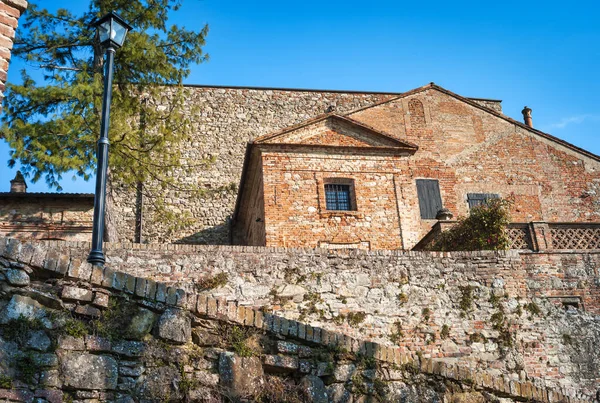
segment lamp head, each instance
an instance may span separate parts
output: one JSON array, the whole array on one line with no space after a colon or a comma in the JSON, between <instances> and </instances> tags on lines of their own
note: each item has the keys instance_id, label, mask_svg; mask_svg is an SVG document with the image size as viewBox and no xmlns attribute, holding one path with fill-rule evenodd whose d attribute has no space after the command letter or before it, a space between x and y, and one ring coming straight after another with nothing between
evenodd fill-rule
<instances>
[{"instance_id":1,"label":"lamp head","mask_svg":"<svg viewBox=\"0 0 600 403\"><path fill-rule=\"evenodd\" d=\"M112 47L119 48L123 45L127 32L133 28L114 12L110 12L95 22L91 25L97 28L97 37L104 48Z\"/></svg>"}]
</instances>

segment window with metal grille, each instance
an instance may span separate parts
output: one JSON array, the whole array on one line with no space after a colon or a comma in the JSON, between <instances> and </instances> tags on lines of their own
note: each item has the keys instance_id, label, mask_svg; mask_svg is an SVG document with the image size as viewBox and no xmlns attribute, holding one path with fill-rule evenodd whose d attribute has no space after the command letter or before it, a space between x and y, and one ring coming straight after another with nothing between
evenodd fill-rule
<instances>
[{"instance_id":1,"label":"window with metal grille","mask_svg":"<svg viewBox=\"0 0 600 403\"><path fill-rule=\"evenodd\" d=\"M421 218L424 219L435 219L438 212L442 207L442 203L438 181L431 179L417 179L416 181L418 198L419 202Z\"/></svg>"},{"instance_id":2,"label":"window with metal grille","mask_svg":"<svg viewBox=\"0 0 600 403\"><path fill-rule=\"evenodd\" d=\"M497 194L487 193L468 193L467 198L469 209L473 209L474 207L486 204L490 199L497 199L501 197Z\"/></svg>"},{"instance_id":3,"label":"window with metal grille","mask_svg":"<svg viewBox=\"0 0 600 403\"><path fill-rule=\"evenodd\" d=\"M325 184L325 188L326 210L353 210L351 199L351 185L345 184Z\"/></svg>"}]
</instances>

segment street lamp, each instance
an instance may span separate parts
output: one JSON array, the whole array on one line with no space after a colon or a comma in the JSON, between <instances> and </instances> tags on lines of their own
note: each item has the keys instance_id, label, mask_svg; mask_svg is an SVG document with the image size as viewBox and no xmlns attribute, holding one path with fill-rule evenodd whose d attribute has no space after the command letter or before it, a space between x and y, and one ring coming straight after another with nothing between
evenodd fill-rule
<instances>
[{"instance_id":1,"label":"street lamp","mask_svg":"<svg viewBox=\"0 0 600 403\"><path fill-rule=\"evenodd\" d=\"M106 50L104 85L104 93L101 120L100 137L97 144L97 166L93 221L92 242L92 247L87 260L90 264L103 266L105 262L103 250L103 243L106 187L109 142L108 136L110 109L112 94L112 85L114 69L114 56L117 48L120 48L123 44L127 33L131 28L124 20L111 11L91 25L97 28L97 38Z\"/></svg>"}]
</instances>

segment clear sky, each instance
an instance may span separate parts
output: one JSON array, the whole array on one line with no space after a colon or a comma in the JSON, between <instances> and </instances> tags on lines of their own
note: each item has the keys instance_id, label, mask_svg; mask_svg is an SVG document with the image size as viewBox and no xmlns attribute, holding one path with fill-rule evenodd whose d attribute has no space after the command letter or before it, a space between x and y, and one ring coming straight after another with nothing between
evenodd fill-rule
<instances>
[{"instance_id":1,"label":"clear sky","mask_svg":"<svg viewBox=\"0 0 600 403\"><path fill-rule=\"evenodd\" d=\"M522 121L521 109L526 105L533 108L533 126L600 155L600 5L591 1L505 1L493 2L471 1L336 1L289 1L183 0L183 8L172 16L172 23L189 28L201 28L205 22L211 26L205 49L210 55L210 62L195 67L186 84L255 86L401 92L433 82L463 96L502 99L504 114ZM0 144L0 191L7 191L15 170L7 169L8 151L6 144ZM61 7L77 12L87 7L87 0L37 0L39 4L52 10ZM93 192L93 181L73 180L66 174L62 184L66 192ZM14 60L10 67L8 81L16 80L24 63ZM29 184L29 191L48 191L43 179L35 185Z\"/></svg>"}]
</instances>

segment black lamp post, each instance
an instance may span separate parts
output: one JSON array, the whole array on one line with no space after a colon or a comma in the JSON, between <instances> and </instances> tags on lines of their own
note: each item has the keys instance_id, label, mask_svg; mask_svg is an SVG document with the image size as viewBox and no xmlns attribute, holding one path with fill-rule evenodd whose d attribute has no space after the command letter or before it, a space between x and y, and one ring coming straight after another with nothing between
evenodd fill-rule
<instances>
[{"instance_id":1,"label":"black lamp post","mask_svg":"<svg viewBox=\"0 0 600 403\"><path fill-rule=\"evenodd\" d=\"M93 24L97 29L97 37L102 45L106 50L104 85L104 92L101 121L101 127L97 150L97 166L93 221L92 242L92 247L87 261L95 265L103 266L105 262L103 250L103 243L106 187L109 142L108 137L111 97L112 99L112 85L114 69L114 56L117 49L123 45L127 32L132 28L121 18L112 11Z\"/></svg>"}]
</instances>

